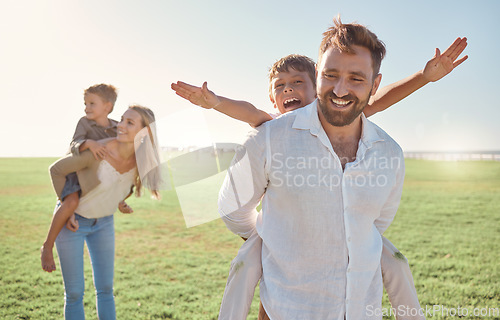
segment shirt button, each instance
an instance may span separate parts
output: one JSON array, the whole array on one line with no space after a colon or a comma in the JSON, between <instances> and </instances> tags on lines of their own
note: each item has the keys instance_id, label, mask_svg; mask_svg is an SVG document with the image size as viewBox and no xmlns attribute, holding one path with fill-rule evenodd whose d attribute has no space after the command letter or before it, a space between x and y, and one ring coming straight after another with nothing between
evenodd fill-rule
<instances>
[{"instance_id":1,"label":"shirt button","mask_svg":"<svg viewBox=\"0 0 500 320\"><path fill-rule=\"evenodd\" d=\"M347 271L348 273L351 272L351 268L348 268Z\"/></svg>"},{"instance_id":2,"label":"shirt button","mask_svg":"<svg viewBox=\"0 0 500 320\"><path fill-rule=\"evenodd\" d=\"M349 304L349 299L346 299L346 304Z\"/></svg>"},{"instance_id":3,"label":"shirt button","mask_svg":"<svg viewBox=\"0 0 500 320\"><path fill-rule=\"evenodd\" d=\"M348 237L347 241L348 240L349 243L351 241L351 237Z\"/></svg>"}]
</instances>

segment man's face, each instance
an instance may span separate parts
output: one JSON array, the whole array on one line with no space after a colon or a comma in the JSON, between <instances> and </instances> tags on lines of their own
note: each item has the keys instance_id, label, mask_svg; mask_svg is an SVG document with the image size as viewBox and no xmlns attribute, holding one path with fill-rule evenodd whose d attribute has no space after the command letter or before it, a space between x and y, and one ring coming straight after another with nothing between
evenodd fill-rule
<instances>
[{"instance_id":1,"label":"man's face","mask_svg":"<svg viewBox=\"0 0 500 320\"><path fill-rule=\"evenodd\" d=\"M371 95L375 94L381 79L380 73L374 80L373 76L372 59L369 49L354 45L354 53L344 53L333 47L328 48L326 52L321 56L321 59L317 66L317 92L319 109L327 122L334 126L340 127L348 125L358 118L365 107L367 105Z\"/></svg>"},{"instance_id":2,"label":"man's face","mask_svg":"<svg viewBox=\"0 0 500 320\"><path fill-rule=\"evenodd\" d=\"M275 76L271 82L271 89L270 98L273 103L275 108L277 108L281 114L303 107L313 102L316 96L313 83L308 73L290 68L288 72L280 72Z\"/></svg>"}]
</instances>

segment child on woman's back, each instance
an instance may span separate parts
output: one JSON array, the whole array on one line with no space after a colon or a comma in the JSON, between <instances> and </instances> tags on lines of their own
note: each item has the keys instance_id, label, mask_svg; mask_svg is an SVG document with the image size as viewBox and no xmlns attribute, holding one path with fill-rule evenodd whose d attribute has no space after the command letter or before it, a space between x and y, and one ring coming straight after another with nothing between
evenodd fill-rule
<instances>
[{"instance_id":1,"label":"child on woman's back","mask_svg":"<svg viewBox=\"0 0 500 320\"><path fill-rule=\"evenodd\" d=\"M93 154L96 159L101 158L105 158L107 153L103 143L97 141L117 136L117 121L108 118L108 116L113 110L114 104L117 98L116 88L114 86L105 84L99 84L90 87L84 91L85 112L86 116L81 118L78 123L72 140L70 146L70 150L73 155L77 155L88 148ZM61 201L54 214L52 222L46 239L41 249L41 262L43 270L50 272L55 271L55 264L52 251L55 240L60 231L77 208L79 203L79 198L81 191L76 173L72 173L66 176L66 181L60 201ZM131 213L132 209L123 201L119 207L120 211L124 213ZM79 228L77 221L68 221L68 228L73 231Z\"/></svg>"}]
</instances>

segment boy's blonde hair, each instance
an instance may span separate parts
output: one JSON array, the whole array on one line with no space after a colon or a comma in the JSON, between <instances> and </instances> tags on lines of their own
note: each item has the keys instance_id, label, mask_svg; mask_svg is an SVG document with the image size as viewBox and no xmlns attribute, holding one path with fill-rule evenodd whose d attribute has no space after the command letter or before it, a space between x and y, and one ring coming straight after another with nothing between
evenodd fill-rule
<instances>
[{"instance_id":1,"label":"boy's blonde hair","mask_svg":"<svg viewBox=\"0 0 500 320\"><path fill-rule=\"evenodd\" d=\"M111 107L110 114L113 110L113 108L117 98L117 90L113 85L105 84L99 84L91 86L84 91L84 96L88 94L95 94L97 95L106 102L110 102L111 103Z\"/></svg>"},{"instance_id":2,"label":"boy's blonde hair","mask_svg":"<svg viewBox=\"0 0 500 320\"><path fill-rule=\"evenodd\" d=\"M308 57L303 55L294 54L290 54L278 60L273 64L269 70L269 80L270 94L272 90L272 80L281 72L289 72L290 68L300 72L306 72L309 76L312 82L314 87L316 86L315 65L314 61Z\"/></svg>"},{"instance_id":3,"label":"boy's blonde hair","mask_svg":"<svg viewBox=\"0 0 500 320\"><path fill-rule=\"evenodd\" d=\"M367 48L371 52L372 62L372 66L375 78L379 73L381 62L385 55L386 51L384 43L378 39L376 35L364 26L359 24L343 24L341 21L340 16L333 19L334 25L326 30L323 34L323 38L319 50L318 64L322 56L327 50L330 47L338 48L341 52L350 53L354 53L352 46L356 45Z\"/></svg>"}]
</instances>

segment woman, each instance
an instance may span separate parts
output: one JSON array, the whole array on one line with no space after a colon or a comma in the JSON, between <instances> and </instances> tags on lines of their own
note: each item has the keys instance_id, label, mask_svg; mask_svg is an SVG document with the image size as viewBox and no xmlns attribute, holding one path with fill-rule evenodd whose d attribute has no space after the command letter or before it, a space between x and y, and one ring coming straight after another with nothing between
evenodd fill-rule
<instances>
[{"instance_id":1,"label":"woman","mask_svg":"<svg viewBox=\"0 0 500 320\"><path fill-rule=\"evenodd\" d=\"M135 187L136 196L140 196L142 183L149 189L154 197L159 198L159 167L149 166L148 173L137 169L137 159L149 159L149 163L159 164L154 132L151 125L154 121L154 114L150 109L140 106L131 106L123 115L117 127L118 131L117 137L105 140L107 155L105 159L96 160L91 152L84 151L80 156L68 156L57 161L49 168L55 191L60 198L65 181L65 176L71 172L76 172L81 186L81 198L73 218L79 228L74 232L63 226L56 240L56 247L58 252L65 289L65 319L85 319L83 303L84 287L83 256L84 243L86 242L92 263L94 282L96 290L98 319L116 319L113 291L114 257L114 231L113 214L118 207L118 203L130 195Z\"/></svg>"}]
</instances>

